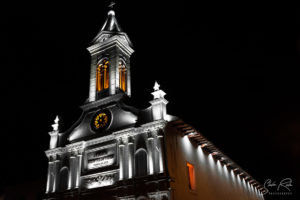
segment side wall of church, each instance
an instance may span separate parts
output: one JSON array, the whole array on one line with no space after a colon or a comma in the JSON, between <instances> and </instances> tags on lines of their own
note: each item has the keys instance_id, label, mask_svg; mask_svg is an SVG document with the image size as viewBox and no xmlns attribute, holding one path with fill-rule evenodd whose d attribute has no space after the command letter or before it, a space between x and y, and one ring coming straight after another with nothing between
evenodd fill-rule
<instances>
[{"instance_id":1,"label":"side wall of church","mask_svg":"<svg viewBox=\"0 0 300 200\"><path fill-rule=\"evenodd\" d=\"M180 200L184 199L193 200L203 199L210 200L217 200L221 199L226 200L241 200L239 199L253 200L264 199L263 195L259 194L257 190L251 186L229 169L214 158L214 157L199 146L191 142L187 136L183 136L179 131L169 125L166 128L165 133L168 171L171 178L171 200ZM192 165L194 168L194 187L191 189L190 182L190 175L188 165Z\"/></svg>"}]
</instances>

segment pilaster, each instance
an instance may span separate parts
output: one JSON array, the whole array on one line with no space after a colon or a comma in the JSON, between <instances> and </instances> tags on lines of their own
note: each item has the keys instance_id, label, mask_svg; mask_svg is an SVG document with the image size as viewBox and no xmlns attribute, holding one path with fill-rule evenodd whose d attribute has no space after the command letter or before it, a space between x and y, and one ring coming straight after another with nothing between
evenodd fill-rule
<instances>
[{"instance_id":1,"label":"pilaster","mask_svg":"<svg viewBox=\"0 0 300 200\"><path fill-rule=\"evenodd\" d=\"M81 167L82 165L82 154L85 148L86 144L85 142L77 142L79 143L74 143L66 146L67 149L70 154L70 164L69 183L68 188L71 189L78 188L80 183L80 177L82 169Z\"/></svg>"},{"instance_id":2,"label":"pilaster","mask_svg":"<svg viewBox=\"0 0 300 200\"><path fill-rule=\"evenodd\" d=\"M120 138L119 141L119 180L124 180L125 178L125 172L124 174L125 170L125 145L123 139Z\"/></svg>"},{"instance_id":3,"label":"pilaster","mask_svg":"<svg viewBox=\"0 0 300 200\"><path fill-rule=\"evenodd\" d=\"M69 157L70 165L69 175L68 182L68 189L73 189L74 187L74 179L76 178L74 174L75 170L75 162L76 156L73 155Z\"/></svg>"},{"instance_id":4,"label":"pilaster","mask_svg":"<svg viewBox=\"0 0 300 200\"><path fill-rule=\"evenodd\" d=\"M163 158L164 152L163 153L164 149L163 147L164 145L163 131L162 130L158 130L157 135L157 141L158 157L158 164L159 168L158 172L161 173L165 172L164 171L164 162Z\"/></svg>"},{"instance_id":5,"label":"pilaster","mask_svg":"<svg viewBox=\"0 0 300 200\"><path fill-rule=\"evenodd\" d=\"M148 174L150 175L154 174L155 159L155 155L154 150L155 150L154 145L154 137L152 132L148 132L148 136L147 140L148 150L147 155L148 153Z\"/></svg>"},{"instance_id":6,"label":"pilaster","mask_svg":"<svg viewBox=\"0 0 300 200\"><path fill-rule=\"evenodd\" d=\"M128 140L128 146L127 144L128 148L128 177L129 179L133 178L134 174L134 139L133 137L129 137Z\"/></svg>"},{"instance_id":7,"label":"pilaster","mask_svg":"<svg viewBox=\"0 0 300 200\"><path fill-rule=\"evenodd\" d=\"M96 75L97 61L97 57L96 55L92 55L91 58L90 74L90 78L89 95L89 102L92 102L96 100Z\"/></svg>"},{"instance_id":8,"label":"pilaster","mask_svg":"<svg viewBox=\"0 0 300 200\"><path fill-rule=\"evenodd\" d=\"M58 191L59 177L60 161L58 158L56 161L55 159L53 172L54 174L53 185L52 192L54 192Z\"/></svg>"},{"instance_id":9,"label":"pilaster","mask_svg":"<svg viewBox=\"0 0 300 200\"><path fill-rule=\"evenodd\" d=\"M117 68L118 70L119 57L117 47L114 47L112 51L110 52L109 59L109 91L109 95L113 95L116 94L116 87L118 87L118 83L116 83L116 73L118 72Z\"/></svg>"},{"instance_id":10,"label":"pilaster","mask_svg":"<svg viewBox=\"0 0 300 200\"><path fill-rule=\"evenodd\" d=\"M127 59L126 63L127 73L127 88L126 86L127 92L127 94L130 98L131 94L131 76L130 63L130 59Z\"/></svg>"}]
</instances>

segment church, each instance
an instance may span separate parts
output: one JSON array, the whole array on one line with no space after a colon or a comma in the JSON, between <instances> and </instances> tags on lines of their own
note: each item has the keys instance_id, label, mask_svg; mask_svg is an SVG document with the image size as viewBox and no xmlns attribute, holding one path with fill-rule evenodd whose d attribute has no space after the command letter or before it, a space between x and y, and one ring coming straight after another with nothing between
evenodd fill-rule
<instances>
[{"instance_id":1,"label":"church","mask_svg":"<svg viewBox=\"0 0 300 200\"><path fill-rule=\"evenodd\" d=\"M263 194L267 191L264 187L210 142L198 131L187 123L177 117L169 115L167 111L168 102L165 98L166 93L160 89L160 84L155 81L152 94L154 98L149 101L149 108L139 109L130 104L131 92L131 84L139 84L131 82L130 58L134 51L129 37L121 28L117 21L115 12L111 9L108 13L105 23L88 48L91 58L89 92L89 97L81 107L82 113L79 119L69 128L63 132L59 116L54 120L53 129L49 134L50 138L49 150L45 151L48 161L47 183L44 199L83 199L130 200L169 200L228 199L232 200L251 199L264 199Z\"/></svg>"}]
</instances>

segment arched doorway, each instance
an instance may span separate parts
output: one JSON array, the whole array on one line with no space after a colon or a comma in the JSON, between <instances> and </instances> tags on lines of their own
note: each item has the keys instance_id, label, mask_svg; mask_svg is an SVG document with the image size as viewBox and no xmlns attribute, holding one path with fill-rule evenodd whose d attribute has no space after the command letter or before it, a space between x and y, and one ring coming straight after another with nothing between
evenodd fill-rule
<instances>
[{"instance_id":1,"label":"arched doorway","mask_svg":"<svg viewBox=\"0 0 300 200\"><path fill-rule=\"evenodd\" d=\"M138 177L142 176L146 176L147 174L147 151L145 149L141 148L137 150L135 154L135 175Z\"/></svg>"},{"instance_id":2,"label":"arched doorway","mask_svg":"<svg viewBox=\"0 0 300 200\"><path fill-rule=\"evenodd\" d=\"M68 179L69 171L67 167L62 167L64 168L61 168L59 175L59 191L64 191L68 189Z\"/></svg>"}]
</instances>

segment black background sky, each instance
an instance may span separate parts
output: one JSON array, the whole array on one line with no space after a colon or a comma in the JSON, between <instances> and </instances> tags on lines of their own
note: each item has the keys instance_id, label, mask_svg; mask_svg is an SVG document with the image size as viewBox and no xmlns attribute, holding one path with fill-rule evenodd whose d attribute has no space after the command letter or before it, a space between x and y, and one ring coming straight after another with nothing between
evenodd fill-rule
<instances>
[{"instance_id":1,"label":"black background sky","mask_svg":"<svg viewBox=\"0 0 300 200\"><path fill-rule=\"evenodd\" d=\"M118 21L133 43L135 51L131 59L132 89L132 98L136 106L141 108L149 106L154 81L157 80L167 95L169 113L178 116L196 128L232 159L259 181L263 183L268 178L279 181L290 176L293 180L295 194L299 177L300 90L299 71L299 10L293 6L248 4L243 5L231 4L202 4L196 5L192 2L171 3L150 1L128 2L117 2L115 9ZM1 93L0 172L0 187L46 178L47 160L44 151L48 148L51 125L56 115L61 115L67 128L78 119L81 112L80 107L88 96L90 57L86 48L102 26L106 18L108 1L100 1L96 3L86 2L67 4L16 4L1 6L0 30L0 89Z\"/></svg>"}]
</instances>

